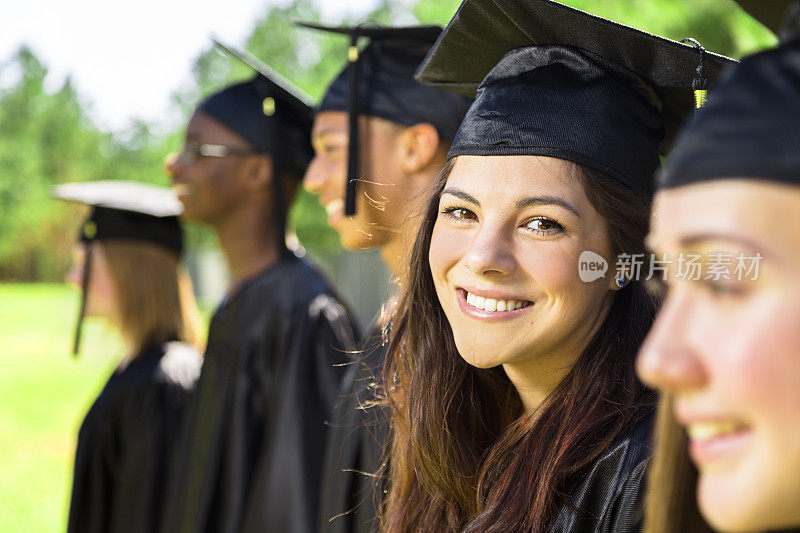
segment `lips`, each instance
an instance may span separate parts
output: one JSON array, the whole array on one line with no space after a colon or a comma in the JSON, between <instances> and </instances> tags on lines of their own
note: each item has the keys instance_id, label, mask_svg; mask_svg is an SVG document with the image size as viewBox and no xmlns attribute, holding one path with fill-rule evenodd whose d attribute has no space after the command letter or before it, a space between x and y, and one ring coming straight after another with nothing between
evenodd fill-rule
<instances>
[{"instance_id":1,"label":"lips","mask_svg":"<svg viewBox=\"0 0 800 533\"><path fill-rule=\"evenodd\" d=\"M718 414L690 412L686 407L676 404L675 414L677 419L686 429L689 439L689 453L695 463L699 467L718 466L734 459L746 450L752 441L755 432L752 427L739 419L729 416L722 416Z\"/></svg>"}]
</instances>

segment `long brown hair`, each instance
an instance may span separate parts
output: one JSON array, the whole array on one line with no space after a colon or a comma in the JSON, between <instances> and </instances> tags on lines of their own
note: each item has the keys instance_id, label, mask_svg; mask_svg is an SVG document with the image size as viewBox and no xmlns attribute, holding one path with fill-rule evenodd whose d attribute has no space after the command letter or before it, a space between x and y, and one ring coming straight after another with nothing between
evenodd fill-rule
<instances>
[{"instance_id":1,"label":"long brown hair","mask_svg":"<svg viewBox=\"0 0 800 533\"><path fill-rule=\"evenodd\" d=\"M392 440L389 452L388 491L381 514L381 527L387 532L448 530L492 532L548 529L562 505L568 502L571 490L586 476L592 464L627 427L636 422L652 396L636 378L633 362L637 351L653 319L657 304L637 279L615 294L604 322L570 372L532 417L525 416L520 397L501 367L481 370L466 363L458 353L448 321L438 301L427 259L440 196L454 163L452 159L440 174L423 217L400 298L383 375L384 394L392 412ZM650 202L598 172L574 165L590 202L606 221L612 253L643 253L649 218Z\"/></svg>"},{"instance_id":2,"label":"long brown hair","mask_svg":"<svg viewBox=\"0 0 800 533\"><path fill-rule=\"evenodd\" d=\"M117 313L120 330L133 354L166 341L181 341L200 348L199 317L189 277L177 256L157 245L143 242L116 240L114 241L97 241L102 247L117 296Z\"/></svg>"},{"instance_id":3,"label":"long brown hair","mask_svg":"<svg viewBox=\"0 0 800 533\"><path fill-rule=\"evenodd\" d=\"M672 401L669 394L662 394L659 403L655 437L655 452L648 477L644 529L644 533L671 533L677 531L688 531L701 533L714 531L701 516L696 501L696 492L698 472L688 456L688 440L685 430L679 425L672 412Z\"/></svg>"}]
</instances>

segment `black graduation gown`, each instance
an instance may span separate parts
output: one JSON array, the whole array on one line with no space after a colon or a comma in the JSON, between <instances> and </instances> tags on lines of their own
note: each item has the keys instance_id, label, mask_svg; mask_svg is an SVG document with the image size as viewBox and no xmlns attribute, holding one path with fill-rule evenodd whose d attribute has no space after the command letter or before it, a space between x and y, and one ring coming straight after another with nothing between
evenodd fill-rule
<instances>
[{"instance_id":1,"label":"black graduation gown","mask_svg":"<svg viewBox=\"0 0 800 533\"><path fill-rule=\"evenodd\" d=\"M204 364L187 423L187 438L181 458L176 464L170 494L170 508L162 530L183 533L207 532L221 533L246 531L315 532L322 461L327 429L324 422L329 419L356 336L347 312L337 301L324 277L301 258L286 258L244 283L217 311L212 318Z\"/></svg>"},{"instance_id":2,"label":"black graduation gown","mask_svg":"<svg viewBox=\"0 0 800 533\"><path fill-rule=\"evenodd\" d=\"M387 407L374 404L373 389L371 385L382 370L387 350L379 330L375 330L368 338L361 359L352 365L343 383L341 399L335 410L326 454L320 508L319 531L327 533L366 533L376 530L378 503L382 495L383 482L373 476L380 470L389 436L389 416Z\"/></svg>"},{"instance_id":3,"label":"black graduation gown","mask_svg":"<svg viewBox=\"0 0 800 533\"><path fill-rule=\"evenodd\" d=\"M640 531L642 526L646 470L653 453L651 438L653 422L653 409L647 408L642 410L639 420L613 443L611 447L594 463L589 474L574 492L570 504L561 509L551 531L561 533L630 533Z\"/></svg>"},{"instance_id":4,"label":"black graduation gown","mask_svg":"<svg viewBox=\"0 0 800 533\"><path fill-rule=\"evenodd\" d=\"M115 371L86 415L79 433L74 470L74 481L68 523L68 533L152 533L161 519L168 466L174 452L183 415L201 366L201 355L188 345L173 342L150 348Z\"/></svg>"}]
</instances>

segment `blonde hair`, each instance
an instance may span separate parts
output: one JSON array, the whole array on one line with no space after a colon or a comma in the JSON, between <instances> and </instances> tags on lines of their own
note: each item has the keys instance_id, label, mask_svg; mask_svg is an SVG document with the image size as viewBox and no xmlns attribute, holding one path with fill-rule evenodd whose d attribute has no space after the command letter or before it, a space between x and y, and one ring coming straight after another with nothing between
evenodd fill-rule
<instances>
[{"instance_id":1,"label":"blonde hair","mask_svg":"<svg viewBox=\"0 0 800 533\"><path fill-rule=\"evenodd\" d=\"M672 411L672 399L669 394L661 394L659 404L654 438L655 442L655 453L649 469L645 507L644 533L672 533L678 531L687 531L701 533L713 531L700 514L696 501L696 490L698 474L688 455L688 439L685 431L677 422Z\"/></svg>"},{"instance_id":2,"label":"blonde hair","mask_svg":"<svg viewBox=\"0 0 800 533\"><path fill-rule=\"evenodd\" d=\"M150 346L173 340L184 342L202 350L202 341L200 335L200 319L193 293L191 281L179 258L173 253L157 245L146 242L116 240L98 242L102 247L117 297L117 321L124 339L134 353L138 353Z\"/></svg>"}]
</instances>

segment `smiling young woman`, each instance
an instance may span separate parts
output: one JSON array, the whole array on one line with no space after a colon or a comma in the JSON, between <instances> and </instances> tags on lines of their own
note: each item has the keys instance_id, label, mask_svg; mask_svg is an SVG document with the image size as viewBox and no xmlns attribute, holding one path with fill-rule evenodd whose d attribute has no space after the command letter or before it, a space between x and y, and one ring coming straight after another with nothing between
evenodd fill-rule
<instances>
[{"instance_id":1,"label":"smiling young woman","mask_svg":"<svg viewBox=\"0 0 800 533\"><path fill-rule=\"evenodd\" d=\"M648 203L631 190L566 160L529 156L459 157L452 159L440 178L417 240L399 313L386 380L397 380L388 392L394 415L394 441L390 456L392 484L383 520L387 531L401 531L434 526L474 531L542 530L557 524L577 530L596 522L621 529L638 520L629 500L637 498L646 451L651 396L635 378L632 361L655 313L655 303L639 282L633 281L622 290L612 290L607 279L584 284L578 277L577 260L581 251L589 248L608 258L622 250L642 251L649 213ZM626 461L636 468L626 467L617 485L609 476ZM563 495L584 494L574 502L579 510L571 512ZM592 501L598 490L603 494L599 507Z\"/></svg>"},{"instance_id":2,"label":"smiling young woman","mask_svg":"<svg viewBox=\"0 0 800 533\"><path fill-rule=\"evenodd\" d=\"M479 84L476 98L459 129L424 214L397 311L382 384L393 418L387 494L380 527L387 532L424 531L633 531L640 526L644 472L649 460L653 396L635 376L634 357L655 315L656 303L635 276L623 276L615 267L618 254L644 254L653 173L677 121L691 110L691 92L682 80L693 78L698 58L693 49L548 1L466 0L418 72L418 77L467 92ZM579 264L583 252L592 252L610 264L608 275L585 283L580 277ZM717 72L722 59L707 53L706 73ZM480 37L493 27L491 44Z\"/></svg>"}]
</instances>

